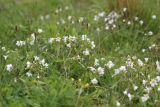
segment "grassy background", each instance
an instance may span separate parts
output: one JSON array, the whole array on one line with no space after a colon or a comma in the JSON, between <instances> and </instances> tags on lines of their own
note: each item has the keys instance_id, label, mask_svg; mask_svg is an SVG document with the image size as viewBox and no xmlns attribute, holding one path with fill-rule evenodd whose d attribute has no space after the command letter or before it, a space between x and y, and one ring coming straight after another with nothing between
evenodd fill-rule
<instances>
[{"instance_id":1,"label":"grassy background","mask_svg":"<svg viewBox=\"0 0 160 107\"><path fill-rule=\"evenodd\" d=\"M146 79L149 73L153 78L156 74L155 61L160 59L160 31L160 17L160 0L139 0L136 5L127 4L128 13L127 17L123 17L120 19L132 20L133 17L137 16L145 22L143 27L136 25L132 25L129 27L121 21L118 22L118 28L113 31L107 31L102 28L104 23L102 22L97 23L93 21L94 15L102 11L108 12L115 10L121 13L121 11L115 2L117 0L103 0L99 1L95 0L0 0L0 46L6 46L7 49L11 51L10 59L8 62L4 60L2 49L0 52L1 59L0 66L0 107L70 107L75 106L80 107L107 106L114 107L118 98L124 107L131 106L143 107L154 106L159 106L160 102L155 103L154 100L160 100L160 96L153 91L150 102L145 104L141 103L138 99L142 93L143 87L136 93L136 97L133 102L129 102L122 94L126 87L129 88L131 84L136 83L140 86L141 80ZM75 62L67 61L67 56L63 57L64 50L54 56L53 51L40 51L39 48L43 46L43 41L48 37L56 37L59 32L61 37L67 34L79 36L77 35L87 34L90 38L94 40L97 45L96 51L93 51L93 55L89 57L90 61L86 64L92 64L94 58L99 58L103 57L107 60L112 60L117 63L116 67L120 66L128 55L133 56L135 55L140 58L148 57L151 59L147 67L137 69L145 74L145 76L140 76L140 73L134 73L130 71L126 75L121 74L113 79L111 75L113 70L104 77L98 80L100 81L99 86L92 86L88 89L84 88L84 92L81 96L80 91L86 83L90 83L89 79L91 79L89 73L84 73L87 69L82 68ZM35 54L39 54L44 57L45 57L50 64L50 68L44 72L37 69L34 71L40 73L44 76L41 80L38 80L34 77L30 78L26 77L24 68L25 62ZM39 37L40 43L34 47L30 48L19 49L15 44L17 40L24 40L39 28L44 29L45 33ZM69 15L75 19L77 24L71 25L73 24L68 23L62 26L59 26L55 23L62 18L66 20ZM15 72L10 74L5 72L5 64L15 62L16 68ZM141 53L142 48L148 49L148 46L155 44L159 45L157 49ZM78 24L76 20L82 16L86 18L85 24ZM69 11L63 11L59 14L55 13L56 9L62 8L64 10L65 6L69 7ZM155 32L153 36L144 36L143 31L151 31ZM41 22L40 16L45 16L50 15L50 19ZM150 17L155 14L157 16L157 20L153 22ZM64 72L64 65L66 65L69 73ZM102 32L97 32L96 28L102 29ZM15 77L18 78L18 82L13 82ZM92 27L87 27L89 23ZM74 77L75 81L70 78ZM78 52L82 49L78 48Z\"/></svg>"}]
</instances>

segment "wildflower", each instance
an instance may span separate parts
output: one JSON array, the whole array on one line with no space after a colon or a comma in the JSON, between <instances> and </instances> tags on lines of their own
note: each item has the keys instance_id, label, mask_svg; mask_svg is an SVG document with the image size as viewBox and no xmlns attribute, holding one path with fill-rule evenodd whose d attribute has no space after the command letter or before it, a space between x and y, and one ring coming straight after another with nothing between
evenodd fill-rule
<instances>
[{"instance_id":1,"label":"wildflower","mask_svg":"<svg viewBox=\"0 0 160 107\"><path fill-rule=\"evenodd\" d=\"M157 91L160 92L160 87L158 87Z\"/></svg>"},{"instance_id":2,"label":"wildflower","mask_svg":"<svg viewBox=\"0 0 160 107\"><path fill-rule=\"evenodd\" d=\"M119 101L116 101L116 106L118 107L122 106L121 105Z\"/></svg>"},{"instance_id":3,"label":"wildflower","mask_svg":"<svg viewBox=\"0 0 160 107\"><path fill-rule=\"evenodd\" d=\"M92 41L91 44L91 49L94 49L95 47L96 46L94 41Z\"/></svg>"},{"instance_id":4,"label":"wildflower","mask_svg":"<svg viewBox=\"0 0 160 107\"><path fill-rule=\"evenodd\" d=\"M156 15L152 15L152 19L155 20L157 18Z\"/></svg>"},{"instance_id":5,"label":"wildflower","mask_svg":"<svg viewBox=\"0 0 160 107\"><path fill-rule=\"evenodd\" d=\"M99 60L97 59L95 59L94 64L95 66L99 66Z\"/></svg>"},{"instance_id":6,"label":"wildflower","mask_svg":"<svg viewBox=\"0 0 160 107\"><path fill-rule=\"evenodd\" d=\"M110 69L116 65L111 61L108 61L108 63L104 65L106 66Z\"/></svg>"},{"instance_id":7,"label":"wildflower","mask_svg":"<svg viewBox=\"0 0 160 107\"><path fill-rule=\"evenodd\" d=\"M34 60L37 61L40 59L38 56L34 56Z\"/></svg>"},{"instance_id":8,"label":"wildflower","mask_svg":"<svg viewBox=\"0 0 160 107\"><path fill-rule=\"evenodd\" d=\"M48 65L45 61L45 59L41 59L43 60L39 61L39 65L40 63L43 67L48 68Z\"/></svg>"},{"instance_id":9,"label":"wildflower","mask_svg":"<svg viewBox=\"0 0 160 107\"><path fill-rule=\"evenodd\" d=\"M6 64L6 70L10 72L13 70L13 65L12 64L8 64L7 66Z\"/></svg>"},{"instance_id":10,"label":"wildflower","mask_svg":"<svg viewBox=\"0 0 160 107\"><path fill-rule=\"evenodd\" d=\"M138 17L134 17L134 20L137 21L138 21L139 18Z\"/></svg>"},{"instance_id":11,"label":"wildflower","mask_svg":"<svg viewBox=\"0 0 160 107\"><path fill-rule=\"evenodd\" d=\"M3 55L4 59L6 60L8 57L8 55Z\"/></svg>"},{"instance_id":12,"label":"wildflower","mask_svg":"<svg viewBox=\"0 0 160 107\"><path fill-rule=\"evenodd\" d=\"M124 66L122 66L118 69L120 69L120 71L126 71L126 67Z\"/></svg>"},{"instance_id":13,"label":"wildflower","mask_svg":"<svg viewBox=\"0 0 160 107\"><path fill-rule=\"evenodd\" d=\"M83 22L84 18L85 17L80 17L79 19L79 23Z\"/></svg>"},{"instance_id":14,"label":"wildflower","mask_svg":"<svg viewBox=\"0 0 160 107\"><path fill-rule=\"evenodd\" d=\"M128 21L127 24L130 25L131 25L131 21Z\"/></svg>"},{"instance_id":15,"label":"wildflower","mask_svg":"<svg viewBox=\"0 0 160 107\"><path fill-rule=\"evenodd\" d=\"M84 52L83 50L83 54L87 56L90 54L89 50L87 49L86 48Z\"/></svg>"},{"instance_id":16,"label":"wildflower","mask_svg":"<svg viewBox=\"0 0 160 107\"><path fill-rule=\"evenodd\" d=\"M86 40L87 36L88 35L82 35L81 40L82 38L82 41Z\"/></svg>"},{"instance_id":17,"label":"wildflower","mask_svg":"<svg viewBox=\"0 0 160 107\"><path fill-rule=\"evenodd\" d=\"M56 38L49 38L48 42L51 44L52 44L55 39Z\"/></svg>"},{"instance_id":18,"label":"wildflower","mask_svg":"<svg viewBox=\"0 0 160 107\"><path fill-rule=\"evenodd\" d=\"M138 64L139 66L143 66L144 65L142 61L139 59L138 60Z\"/></svg>"},{"instance_id":19,"label":"wildflower","mask_svg":"<svg viewBox=\"0 0 160 107\"><path fill-rule=\"evenodd\" d=\"M72 16L68 16L68 20L71 20L72 18Z\"/></svg>"},{"instance_id":20,"label":"wildflower","mask_svg":"<svg viewBox=\"0 0 160 107\"><path fill-rule=\"evenodd\" d=\"M98 67L97 71L98 71L100 75L104 75L104 68L100 67Z\"/></svg>"},{"instance_id":21,"label":"wildflower","mask_svg":"<svg viewBox=\"0 0 160 107\"><path fill-rule=\"evenodd\" d=\"M139 21L140 25L143 25L144 21L143 23L143 20L141 20Z\"/></svg>"},{"instance_id":22,"label":"wildflower","mask_svg":"<svg viewBox=\"0 0 160 107\"><path fill-rule=\"evenodd\" d=\"M63 39L64 43L66 43L68 39L68 36L64 36Z\"/></svg>"},{"instance_id":23,"label":"wildflower","mask_svg":"<svg viewBox=\"0 0 160 107\"><path fill-rule=\"evenodd\" d=\"M138 88L138 86L134 85L133 86L134 91L136 91Z\"/></svg>"},{"instance_id":24,"label":"wildflower","mask_svg":"<svg viewBox=\"0 0 160 107\"><path fill-rule=\"evenodd\" d=\"M149 92L150 94L151 88L146 86L145 90L148 94Z\"/></svg>"},{"instance_id":25,"label":"wildflower","mask_svg":"<svg viewBox=\"0 0 160 107\"><path fill-rule=\"evenodd\" d=\"M32 74L31 72L27 72L26 74L29 78L30 76L31 78Z\"/></svg>"},{"instance_id":26,"label":"wildflower","mask_svg":"<svg viewBox=\"0 0 160 107\"><path fill-rule=\"evenodd\" d=\"M149 58L144 58L146 63L147 61L148 63Z\"/></svg>"},{"instance_id":27,"label":"wildflower","mask_svg":"<svg viewBox=\"0 0 160 107\"><path fill-rule=\"evenodd\" d=\"M69 48L71 48L71 44L69 42L66 46Z\"/></svg>"},{"instance_id":28,"label":"wildflower","mask_svg":"<svg viewBox=\"0 0 160 107\"><path fill-rule=\"evenodd\" d=\"M74 42L76 41L76 37L74 36L69 36L69 41Z\"/></svg>"},{"instance_id":29,"label":"wildflower","mask_svg":"<svg viewBox=\"0 0 160 107\"><path fill-rule=\"evenodd\" d=\"M133 94L132 96L129 92L127 95L130 101L132 100L133 96Z\"/></svg>"},{"instance_id":30,"label":"wildflower","mask_svg":"<svg viewBox=\"0 0 160 107\"><path fill-rule=\"evenodd\" d=\"M91 80L92 85L93 84L97 84L98 82L96 78L95 78Z\"/></svg>"},{"instance_id":31,"label":"wildflower","mask_svg":"<svg viewBox=\"0 0 160 107\"><path fill-rule=\"evenodd\" d=\"M95 73L96 69L93 67L87 67L91 69L90 70L94 73Z\"/></svg>"},{"instance_id":32,"label":"wildflower","mask_svg":"<svg viewBox=\"0 0 160 107\"><path fill-rule=\"evenodd\" d=\"M123 93L124 95L128 95L126 94L128 93L126 89Z\"/></svg>"},{"instance_id":33,"label":"wildflower","mask_svg":"<svg viewBox=\"0 0 160 107\"><path fill-rule=\"evenodd\" d=\"M153 78L150 82L150 84L153 88L154 87L157 85L157 81L154 79Z\"/></svg>"},{"instance_id":34,"label":"wildflower","mask_svg":"<svg viewBox=\"0 0 160 107\"><path fill-rule=\"evenodd\" d=\"M42 33L43 31L43 29L39 28L38 31L38 33Z\"/></svg>"},{"instance_id":35,"label":"wildflower","mask_svg":"<svg viewBox=\"0 0 160 107\"><path fill-rule=\"evenodd\" d=\"M127 8L123 8L123 12L126 12L127 10Z\"/></svg>"},{"instance_id":36,"label":"wildflower","mask_svg":"<svg viewBox=\"0 0 160 107\"><path fill-rule=\"evenodd\" d=\"M160 65L159 61L156 61L157 71L160 72Z\"/></svg>"},{"instance_id":37,"label":"wildflower","mask_svg":"<svg viewBox=\"0 0 160 107\"><path fill-rule=\"evenodd\" d=\"M142 49L143 54L146 50L144 49Z\"/></svg>"},{"instance_id":38,"label":"wildflower","mask_svg":"<svg viewBox=\"0 0 160 107\"><path fill-rule=\"evenodd\" d=\"M144 94L141 98L142 102L146 102L149 98L149 95L148 94Z\"/></svg>"},{"instance_id":39,"label":"wildflower","mask_svg":"<svg viewBox=\"0 0 160 107\"><path fill-rule=\"evenodd\" d=\"M127 66L128 67L133 68L133 63L129 57L126 62Z\"/></svg>"},{"instance_id":40,"label":"wildflower","mask_svg":"<svg viewBox=\"0 0 160 107\"><path fill-rule=\"evenodd\" d=\"M149 36L152 36L153 34L152 30L151 32L150 30L148 33Z\"/></svg>"},{"instance_id":41,"label":"wildflower","mask_svg":"<svg viewBox=\"0 0 160 107\"><path fill-rule=\"evenodd\" d=\"M21 47L27 44L26 43L25 41L17 41L16 44L18 47Z\"/></svg>"},{"instance_id":42,"label":"wildflower","mask_svg":"<svg viewBox=\"0 0 160 107\"><path fill-rule=\"evenodd\" d=\"M1 50L6 51L6 48L4 47L1 48L3 49Z\"/></svg>"},{"instance_id":43,"label":"wildflower","mask_svg":"<svg viewBox=\"0 0 160 107\"><path fill-rule=\"evenodd\" d=\"M35 39L35 34L33 32L31 35L31 40L30 45L34 45L35 40L36 38Z\"/></svg>"},{"instance_id":44,"label":"wildflower","mask_svg":"<svg viewBox=\"0 0 160 107\"><path fill-rule=\"evenodd\" d=\"M100 17L104 17L105 13L106 12L102 12L97 15Z\"/></svg>"},{"instance_id":45,"label":"wildflower","mask_svg":"<svg viewBox=\"0 0 160 107\"><path fill-rule=\"evenodd\" d=\"M25 68L30 68L32 64L31 62L27 61L27 67Z\"/></svg>"},{"instance_id":46,"label":"wildflower","mask_svg":"<svg viewBox=\"0 0 160 107\"><path fill-rule=\"evenodd\" d=\"M56 43L57 42L60 42L62 40L60 39L62 38L59 37L55 38Z\"/></svg>"},{"instance_id":47,"label":"wildflower","mask_svg":"<svg viewBox=\"0 0 160 107\"><path fill-rule=\"evenodd\" d=\"M146 80L142 80L142 84L145 85L147 81Z\"/></svg>"}]
</instances>

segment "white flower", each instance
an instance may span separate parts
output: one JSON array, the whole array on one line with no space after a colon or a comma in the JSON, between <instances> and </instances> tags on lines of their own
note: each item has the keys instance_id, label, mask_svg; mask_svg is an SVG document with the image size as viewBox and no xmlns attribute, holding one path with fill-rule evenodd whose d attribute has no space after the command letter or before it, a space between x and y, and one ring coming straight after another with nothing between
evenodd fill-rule
<instances>
[{"instance_id":1,"label":"white flower","mask_svg":"<svg viewBox=\"0 0 160 107\"><path fill-rule=\"evenodd\" d=\"M37 61L40 59L38 56L34 56L34 60Z\"/></svg>"},{"instance_id":2,"label":"white flower","mask_svg":"<svg viewBox=\"0 0 160 107\"><path fill-rule=\"evenodd\" d=\"M31 72L27 72L26 74L29 78L30 76L31 78L32 74Z\"/></svg>"},{"instance_id":3,"label":"white flower","mask_svg":"<svg viewBox=\"0 0 160 107\"><path fill-rule=\"evenodd\" d=\"M159 61L156 61L157 71L160 72L160 65Z\"/></svg>"},{"instance_id":4,"label":"white flower","mask_svg":"<svg viewBox=\"0 0 160 107\"><path fill-rule=\"evenodd\" d=\"M157 91L160 92L160 87L158 87Z\"/></svg>"},{"instance_id":5,"label":"white flower","mask_svg":"<svg viewBox=\"0 0 160 107\"><path fill-rule=\"evenodd\" d=\"M130 58L128 58L126 62L127 66L128 67L133 68L133 64L134 65Z\"/></svg>"},{"instance_id":6,"label":"white flower","mask_svg":"<svg viewBox=\"0 0 160 107\"><path fill-rule=\"evenodd\" d=\"M128 21L127 24L130 25L131 25L131 21Z\"/></svg>"},{"instance_id":7,"label":"white flower","mask_svg":"<svg viewBox=\"0 0 160 107\"><path fill-rule=\"evenodd\" d=\"M32 32L31 37L30 45L34 45L34 44L36 37L35 39L35 34L33 33Z\"/></svg>"},{"instance_id":8,"label":"white flower","mask_svg":"<svg viewBox=\"0 0 160 107\"><path fill-rule=\"evenodd\" d=\"M26 43L25 41L17 41L16 44L18 47L21 47L27 44Z\"/></svg>"},{"instance_id":9,"label":"white flower","mask_svg":"<svg viewBox=\"0 0 160 107\"><path fill-rule=\"evenodd\" d=\"M139 21L140 25L143 25L144 21L143 23L143 20L141 20Z\"/></svg>"},{"instance_id":10,"label":"white flower","mask_svg":"<svg viewBox=\"0 0 160 107\"><path fill-rule=\"evenodd\" d=\"M72 16L68 16L68 20L71 20L72 18Z\"/></svg>"},{"instance_id":11,"label":"white flower","mask_svg":"<svg viewBox=\"0 0 160 107\"><path fill-rule=\"evenodd\" d=\"M79 23L83 22L84 18L85 17L80 17L79 19Z\"/></svg>"},{"instance_id":12,"label":"white flower","mask_svg":"<svg viewBox=\"0 0 160 107\"><path fill-rule=\"evenodd\" d=\"M97 71L98 71L100 75L104 75L104 68L100 67L98 67Z\"/></svg>"},{"instance_id":13,"label":"white flower","mask_svg":"<svg viewBox=\"0 0 160 107\"><path fill-rule=\"evenodd\" d=\"M96 78L95 78L91 80L92 85L93 84L97 84L98 82Z\"/></svg>"},{"instance_id":14,"label":"white flower","mask_svg":"<svg viewBox=\"0 0 160 107\"><path fill-rule=\"evenodd\" d=\"M69 41L74 42L76 41L76 37L74 36L69 36Z\"/></svg>"},{"instance_id":15,"label":"white flower","mask_svg":"<svg viewBox=\"0 0 160 107\"><path fill-rule=\"evenodd\" d=\"M128 93L126 89L123 93L125 95L129 94Z\"/></svg>"},{"instance_id":16,"label":"white flower","mask_svg":"<svg viewBox=\"0 0 160 107\"><path fill-rule=\"evenodd\" d=\"M4 59L6 60L8 57L8 55L3 55Z\"/></svg>"},{"instance_id":17,"label":"white flower","mask_svg":"<svg viewBox=\"0 0 160 107\"><path fill-rule=\"evenodd\" d=\"M122 66L118 69L120 69L120 71L126 71L126 67L124 66Z\"/></svg>"},{"instance_id":18,"label":"white flower","mask_svg":"<svg viewBox=\"0 0 160 107\"><path fill-rule=\"evenodd\" d=\"M149 36L152 36L153 34L152 30L151 32L150 30L148 33Z\"/></svg>"},{"instance_id":19,"label":"white flower","mask_svg":"<svg viewBox=\"0 0 160 107\"><path fill-rule=\"evenodd\" d=\"M52 44L55 39L56 38L49 38L48 42L51 44Z\"/></svg>"},{"instance_id":20,"label":"white flower","mask_svg":"<svg viewBox=\"0 0 160 107\"><path fill-rule=\"evenodd\" d=\"M142 102L146 102L149 98L149 95L148 94L144 94L141 98Z\"/></svg>"},{"instance_id":21,"label":"white flower","mask_svg":"<svg viewBox=\"0 0 160 107\"><path fill-rule=\"evenodd\" d=\"M142 61L139 59L138 60L138 64L139 66L143 66L144 65Z\"/></svg>"},{"instance_id":22,"label":"white flower","mask_svg":"<svg viewBox=\"0 0 160 107\"><path fill-rule=\"evenodd\" d=\"M132 96L129 92L127 95L130 101L132 100L133 96L133 94Z\"/></svg>"},{"instance_id":23,"label":"white flower","mask_svg":"<svg viewBox=\"0 0 160 107\"><path fill-rule=\"evenodd\" d=\"M160 82L160 76L157 76L156 79L157 82Z\"/></svg>"},{"instance_id":24,"label":"white flower","mask_svg":"<svg viewBox=\"0 0 160 107\"><path fill-rule=\"evenodd\" d=\"M108 63L104 65L106 66L110 69L116 65L111 61L108 61Z\"/></svg>"},{"instance_id":25,"label":"white flower","mask_svg":"<svg viewBox=\"0 0 160 107\"><path fill-rule=\"evenodd\" d=\"M38 30L38 33L42 33L43 31L40 27Z\"/></svg>"},{"instance_id":26,"label":"white flower","mask_svg":"<svg viewBox=\"0 0 160 107\"><path fill-rule=\"evenodd\" d=\"M96 69L93 67L89 67L92 72L95 73Z\"/></svg>"},{"instance_id":27,"label":"white flower","mask_svg":"<svg viewBox=\"0 0 160 107\"><path fill-rule=\"evenodd\" d=\"M83 52L84 55L88 56L90 53L88 49L85 49Z\"/></svg>"},{"instance_id":28,"label":"white flower","mask_svg":"<svg viewBox=\"0 0 160 107\"><path fill-rule=\"evenodd\" d=\"M6 66L6 70L10 72L13 70L13 65L11 64L7 64Z\"/></svg>"},{"instance_id":29,"label":"white flower","mask_svg":"<svg viewBox=\"0 0 160 107\"><path fill-rule=\"evenodd\" d=\"M134 91L136 91L138 88L138 86L134 85L133 86Z\"/></svg>"},{"instance_id":30,"label":"white flower","mask_svg":"<svg viewBox=\"0 0 160 107\"><path fill-rule=\"evenodd\" d=\"M142 84L145 85L147 81L146 80L142 80Z\"/></svg>"},{"instance_id":31,"label":"white flower","mask_svg":"<svg viewBox=\"0 0 160 107\"><path fill-rule=\"evenodd\" d=\"M143 54L146 50L144 49L142 49Z\"/></svg>"},{"instance_id":32,"label":"white flower","mask_svg":"<svg viewBox=\"0 0 160 107\"><path fill-rule=\"evenodd\" d=\"M94 64L95 66L99 66L99 60L95 58Z\"/></svg>"},{"instance_id":33,"label":"white flower","mask_svg":"<svg viewBox=\"0 0 160 107\"><path fill-rule=\"evenodd\" d=\"M94 41L92 41L91 44L91 49L94 49L95 47L96 46Z\"/></svg>"},{"instance_id":34,"label":"white flower","mask_svg":"<svg viewBox=\"0 0 160 107\"><path fill-rule=\"evenodd\" d=\"M126 12L127 10L127 8L123 8L123 12Z\"/></svg>"},{"instance_id":35,"label":"white flower","mask_svg":"<svg viewBox=\"0 0 160 107\"><path fill-rule=\"evenodd\" d=\"M156 87L154 86L158 85L156 80L154 79L153 78L150 82L150 84L152 87Z\"/></svg>"},{"instance_id":36,"label":"white flower","mask_svg":"<svg viewBox=\"0 0 160 107\"><path fill-rule=\"evenodd\" d=\"M6 48L4 47L1 48L3 49L1 50L6 51Z\"/></svg>"},{"instance_id":37,"label":"white flower","mask_svg":"<svg viewBox=\"0 0 160 107\"><path fill-rule=\"evenodd\" d=\"M71 43L66 44L67 47L70 48L71 48Z\"/></svg>"},{"instance_id":38,"label":"white flower","mask_svg":"<svg viewBox=\"0 0 160 107\"><path fill-rule=\"evenodd\" d=\"M138 21L139 18L138 17L134 17L134 20L137 21Z\"/></svg>"},{"instance_id":39,"label":"white flower","mask_svg":"<svg viewBox=\"0 0 160 107\"><path fill-rule=\"evenodd\" d=\"M110 24L110 25L114 23L114 20L112 19L110 20L109 20L108 24Z\"/></svg>"},{"instance_id":40,"label":"white flower","mask_svg":"<svg viewBox=\"0 0 160 107\"><path fill-rule=\"evenodd\" d=\"M99 20L99 16L95 15L94 17L94 21L98 21Z\"/></svg>"},{"instance_id":41,"label":"white flower","mask_svg":"<svg viewBox=\"0 0 160 107\"><path fill-rule=\"evenodd\" d=\"M104 17L105 13L106 12L102 12L97 15L100 17Z\"/></svg>"},{"instance_id":42,"label":"white flower","mask_svg":"<svg viewBox=\"0 0 160 107\"><path fill-rule=\"evenodd\" d=\"M68 36L64 36L63 39L64 43L66 43L68 39Z\"/></svg>"},{"instance_id":43,"label":"white flower","mask_svg":"<svg viewBox=\"0 0 160 107\"><path fill-rule=\"evenodd\" d=\"M145 90L148 94L149 92L150 94L151 88L146 86Z\"/></svg>"},{"instance_id":44,"label":"white flower","mask_svg":"<svg viewBox=\"0 0 160 107\"><path fill-rule=\"evenodd\" d=\"M59 37L55 38L56 43L57 42L60 42L62 40L60 39L62 38Z\"/></svg>"},{"instance_id":45,"label":"white flower","mask_svg":"<svg viewBox=\"0 0 160 107\"><path fill-rule=\"evenodd\" d=\"M144 58L146 63L147 61L148 63L149 58Z\"/></svg>"},{"instance_id":46,"label":"white flower","mask_svg":"<svg viewBox=\"0 0 160 107\"><path fill-rule=\"evenodd\" d=\"M152 15L152 19L155 20L157 18L156 15Z\"/></svg>"},{"instance_id":47,"label":"white flower","mask_svg":"<svg viewBox=\"0 0 160 107\"><path fill-rule=\"evenodd\" d=\"M83 41L87 39L87 35L82 35L81 40L82 38L82 42Z\"/></svg>"},{"instance_id":48,"label":"white flower","mask_svg":"<svg viewBox=\"0 0 160 107\"><path fill-rule=\"evenodd\" d=\"M25 68L30 68L32 64L31 62L27 61L26 65L27 63L27 67Z\"/></svg>"},{"instance_id":49,"label":"white flower","mask_svg":"<svg viewBox=\"0 0 160 107\"><path fill-rule=\"evenodd\" d=\"M121 105L119 101L116 101L116 106L119 107L121 106L119 105Z\"/></svg>"}]
</instances>

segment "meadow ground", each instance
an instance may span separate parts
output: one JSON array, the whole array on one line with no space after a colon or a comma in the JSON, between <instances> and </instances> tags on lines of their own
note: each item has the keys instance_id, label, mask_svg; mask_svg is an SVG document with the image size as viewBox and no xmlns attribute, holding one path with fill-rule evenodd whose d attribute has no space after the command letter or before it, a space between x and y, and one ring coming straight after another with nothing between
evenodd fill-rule
<instances>
[{"instance_id":1,"label":"meadow ground","mask_svg":"<svg viewBox=\"0 0 160 107\"><path fill-rule=\"evenodd\" d=\"M0 107L160 107L160 0L119 0L120 2L113 0L0 0L0 83Z\"/></svg>"}]
</instances>

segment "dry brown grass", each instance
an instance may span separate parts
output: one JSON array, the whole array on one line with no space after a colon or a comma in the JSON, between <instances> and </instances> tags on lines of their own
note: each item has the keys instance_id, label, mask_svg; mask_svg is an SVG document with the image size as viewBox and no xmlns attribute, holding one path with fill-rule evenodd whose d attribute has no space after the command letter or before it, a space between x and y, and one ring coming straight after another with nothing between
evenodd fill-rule
<instances>
[{"instance_id":1,"label":"dry brown grass","mask_svg":"<svg viewBox=\"0 0 160 107\"><path fill-rule=\"evenodd\" d=\"M144 10L142 2L142 0L109 0L109 6L108 6L110 10L116 10L114 9L119 10L123 10L123 8L127 8L127 13L126 11L127 15L126 14L127 17L131 16L136 13L137 14L144 14Z\"/></svg>"}]
</instances>

